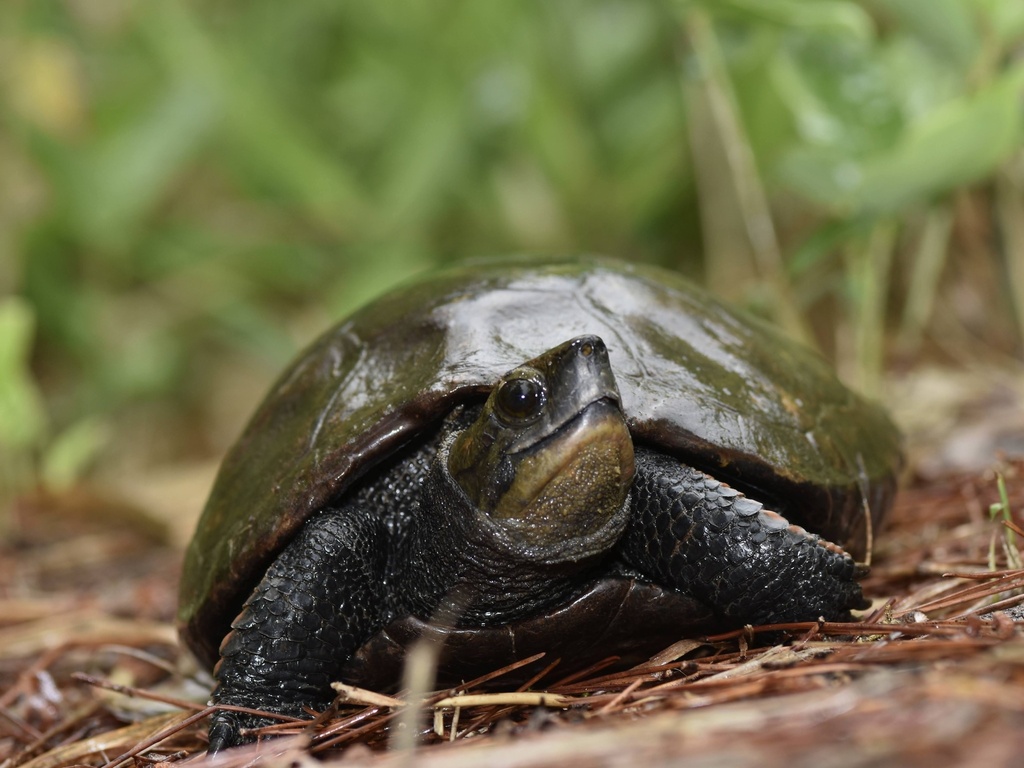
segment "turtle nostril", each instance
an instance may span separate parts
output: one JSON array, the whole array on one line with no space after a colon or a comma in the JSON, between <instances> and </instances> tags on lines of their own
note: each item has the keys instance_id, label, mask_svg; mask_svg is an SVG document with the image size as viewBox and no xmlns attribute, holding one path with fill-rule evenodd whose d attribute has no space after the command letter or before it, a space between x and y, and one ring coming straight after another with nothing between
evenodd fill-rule
<instances>
[{"instance_id":1,"label":"turtle nostril","mask_svg":"<svg viewBox=\"0 0 1024 768\"><path fill-rule=\"evenodd\" d=\"M606 349L602 339L596 336L587 336L576 339L573 346L580 355L585 358L590 358L596 355L601 355Z\"/></svg>"}]
</instances>

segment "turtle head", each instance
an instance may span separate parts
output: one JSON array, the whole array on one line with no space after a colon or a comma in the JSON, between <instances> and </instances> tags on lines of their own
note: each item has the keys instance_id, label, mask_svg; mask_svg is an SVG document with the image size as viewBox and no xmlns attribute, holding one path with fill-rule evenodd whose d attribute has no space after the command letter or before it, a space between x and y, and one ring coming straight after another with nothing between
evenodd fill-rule
<instances>
[{"instance_id":1,"label":"turtle head","mask_svg":"<svg viewBox=\"0 0 1024 768\"><path fill-rule=\"evenodd\" d=\"M620 406L619 395L604 343L598 336L581 336L562 344L510 371L496 384L477 419L454 439L447 458L449 474L478 512L499 528L507 544L535 559L553 562L581 559L607 550L617 539L625 526L625 500L635 472L633 446Z\"/></svg>"}]
</instances>

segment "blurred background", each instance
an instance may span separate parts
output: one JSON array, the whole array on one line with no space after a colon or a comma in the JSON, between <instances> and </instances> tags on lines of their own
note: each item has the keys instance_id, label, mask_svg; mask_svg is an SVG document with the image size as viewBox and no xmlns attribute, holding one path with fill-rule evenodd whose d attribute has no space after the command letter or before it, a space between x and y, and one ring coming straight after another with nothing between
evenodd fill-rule
<instances>
[{"instance_id":1,"label":"blurred background","mask_svg":"<svg viewBox=\"0 0 1024 768\"><path fill-rule=\"evenodd\" d=\"M366 2L4 0L0 16L0 522L11 500L42 491L57 496L86 488L171 517L197 514L217 461L282 365L321 330L384 289L431 267L486 254L596 252L673 268L818 347L849 384L891 405L918 445L930 445L959 423L959 451L985 465L1020 415L1024 318L1024 3L1019 0L572 0L507 3L460 0Z\"/></svg>"}]
</instances>

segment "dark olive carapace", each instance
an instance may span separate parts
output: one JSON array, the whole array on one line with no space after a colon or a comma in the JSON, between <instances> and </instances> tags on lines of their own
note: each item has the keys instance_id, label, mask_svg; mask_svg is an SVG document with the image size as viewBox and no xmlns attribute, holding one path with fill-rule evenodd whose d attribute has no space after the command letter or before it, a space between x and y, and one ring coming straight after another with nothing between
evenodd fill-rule
<instances>
[{"instance_id":1,"label":"dark olive carapace","mask_svg":"<svg viewBox=\"0 0 1024 768\"><path fill-rule=\"evenodd\" d=\"M312 515L358 489L363 479L438 425L460 403L479 403L510 368L574 337L590 333L605 340L621 398L620 405L633 440L723 480L800 525L860 556L893 497L900 456L899 434L883 412L843 387L823 360L763 324L730 310L673 273L594 257L554 263L513 260L482 262L430 275L384 295L322 335L280 377L225 460L188 552L182 581L179 618L183 638L203 662L212 666L230 623L271 562ZM517 383L505 396L509 409L528 409L534 396L529 383ZM653 609L640 600L637 616Z\"/></svg>"}]
</instances>

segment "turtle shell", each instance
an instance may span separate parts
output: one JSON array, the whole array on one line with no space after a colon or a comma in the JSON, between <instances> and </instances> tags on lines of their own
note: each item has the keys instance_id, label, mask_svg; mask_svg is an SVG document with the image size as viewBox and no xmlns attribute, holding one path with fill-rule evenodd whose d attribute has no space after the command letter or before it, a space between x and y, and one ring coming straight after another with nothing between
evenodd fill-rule
<instances>
[{"instance_id":1,"label":"turtle shell","mask_svg":"<svg viewBox=\"0 0 1024 768\"><path fill-rule=\"evenodd\" d=\"M457 403L477 400L510 368L580 334L598 334L606 342L633 440L657 448L723 479L796 522L862 557L895 490L895 474L900 464L900 436L884 412L843 387L825 361L764 323L729 309L681 277L660 269L589 256L559 263L511 259L471 263L418 279L381 296L319 337L280 377L226 457L186 555L180 592L179 625L184 639L203 662L213 665L222 636L268 565L312 513L336 501L369 471L437 424Z\"/></svg>"}]
</instances>

